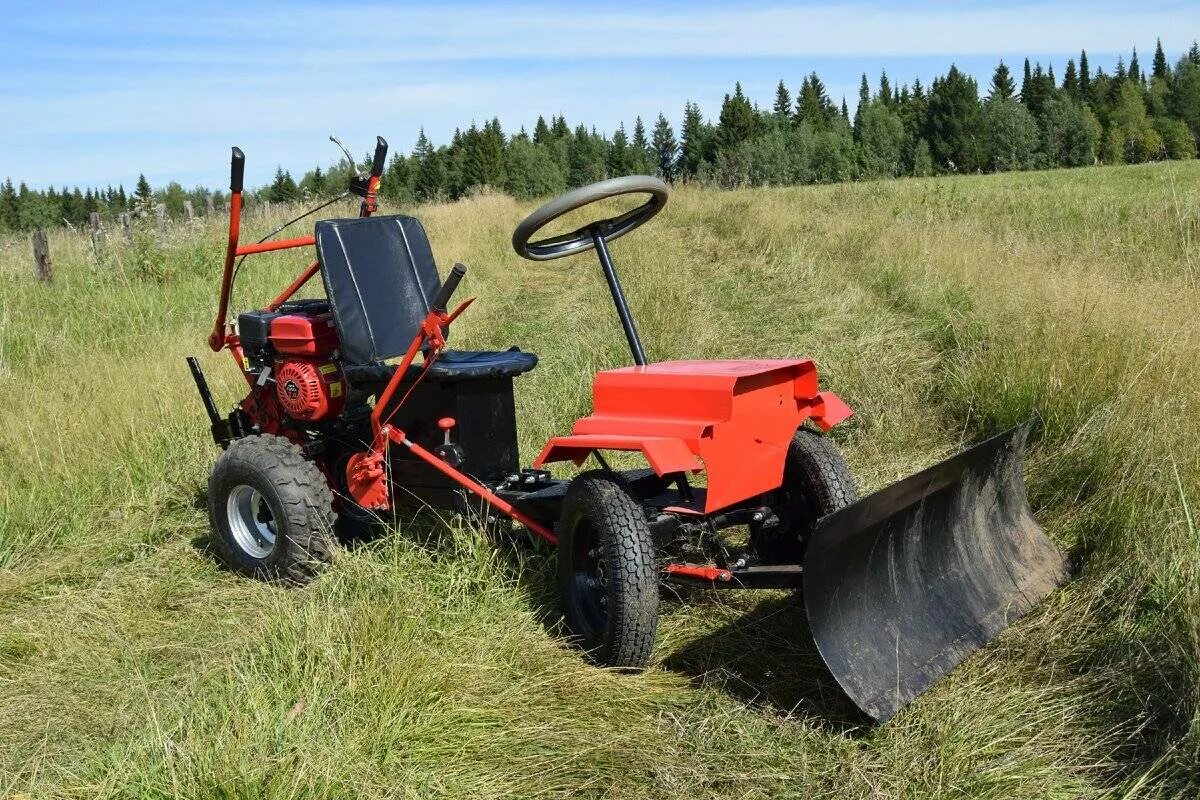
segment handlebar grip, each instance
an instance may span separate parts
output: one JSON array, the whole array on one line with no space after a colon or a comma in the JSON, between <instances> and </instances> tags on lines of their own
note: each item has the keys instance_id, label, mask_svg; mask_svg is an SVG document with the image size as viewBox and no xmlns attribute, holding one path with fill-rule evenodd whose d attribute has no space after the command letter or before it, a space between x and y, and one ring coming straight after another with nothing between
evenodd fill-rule
<instances>
[{"instance_id":1,"label":"handlebar grip","mask_svg":"<svg viewBox=\"0 0 1200 800\"><path fill-rule=\"evenodd\" d=\"M460 263L456 263L442 285L437 295L431 305L431 309L441 312L445 312L450 299L456 290L462 278L467 273L467 268Z\"/></svg>"},{"instance_id":2,"label":"handlebar grip","mask_svg":"<svg viewBox=\"0 0 1200 800\"><path fill-rule=\"evenodd\" d=\"M377 136L376 146L370 175L376 177L380 177L384 170L386 156L388 148L388 142L381 136Z\"/></svg>"},{"instance_id":3,"label":"handlebar grip","mask_svg":"<svg viewBox=\"0 0 1200 800\"><path fill-rule=\"evenodd\" d=\"M236 146L232 148L231 163L230 192L239 193L243 191L243 186L245 159L243 152Z\"/></svg>"}]
</instances>

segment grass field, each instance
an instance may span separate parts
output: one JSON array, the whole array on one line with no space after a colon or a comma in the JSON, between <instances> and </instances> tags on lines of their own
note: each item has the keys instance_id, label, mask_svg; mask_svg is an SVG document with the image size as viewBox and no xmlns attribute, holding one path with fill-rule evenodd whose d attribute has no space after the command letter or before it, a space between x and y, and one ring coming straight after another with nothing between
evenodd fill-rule
<instances>
[{"instance_id":1,"label":"grass field","mask_svg":"<svg viewBox=\"0 0 1200 800\"><path fill-rule=\"evenodd\" d=\"M1194 797L1200 789L1200 246L1200 162L1132 167L731 192L679 189L661 217L612 248L652 359L810 355L859 416L835 433L865 490L880 486L1033 414L1043 423L1027 464L1031 498L1045 527L1077 564L1078 578L883 728L864 727L822 672L796 603L785 594L693 595L666 603L654 668L637 677L590 669L558 637L550 552L517 557L494 550L478 532L417 518L382 540L339 553L329 574L305 590L274 588L231 576L205 550L204 482L216 454L182 357L199 353L223 405L232 404L240 380L226 359L206 352L224 235L221 220L92 251L85 237L54 232L55 283L33 282L26 239L0 244L0 760L0 797L772 797ZM538 351L542 365L516 385L524 459L588 408L591 372L628 359L598 268L590 256L537 265L517 259L507 241L528 207L486 194L461 203L420 208L443 272L457 259L472 266L463 291L481 297L456 328L457 344ZM306 258L296 253L247 261L240 306L282 285ZM265 232L274 220L251 216L249 234Z\"/></svg>"}]
</instances>

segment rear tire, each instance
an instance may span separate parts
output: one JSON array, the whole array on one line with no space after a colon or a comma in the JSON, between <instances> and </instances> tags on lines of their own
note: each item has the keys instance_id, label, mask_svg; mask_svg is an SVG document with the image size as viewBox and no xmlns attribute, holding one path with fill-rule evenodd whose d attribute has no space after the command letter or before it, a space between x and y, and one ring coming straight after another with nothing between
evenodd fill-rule
<instances>
[{"instance_id":1,"label":"rear tire","mask_svg":"<svg viewBox=\"0 0 1200 800\"><path fill-rule=\"evenodd\" d=\"M224 561L236 572L263 580L297 584L307 583L330 561L335 542L331 492L323 474L298 446L284 438L260 434L235 440L218 459L209 478L208 503L215 544Z\"/></svg>"},{"instance_id":2,"label":"rear tire","mask_svg":"<svg viewBox=\"0 0 1200 800\"><path fill-rule=\"evenodd\" d=\"M607 471L582 473L572 481L564 500L558 526L558 579L567 623L578 644L598 666L638 671L648 665L654 645L658 621L659 584L652 538L641 503L631 495L622 480Z\"/></svg>"},{"instance_id":3,"label":"rear tire","mask_svg":"<svg viewBox=\"0 0 1200 800\"><path fill-rule=\"evenodd\" d=\"M799 428L794 435L787 454L781 491L783 498L783 525L770 535L763 535L754 543L761 562L767 564L802 564L809 538L817 522L823 517L857 501L858 495L853 478L843 457L831 440L805 428Z\"/></svg>"}]
</instances>

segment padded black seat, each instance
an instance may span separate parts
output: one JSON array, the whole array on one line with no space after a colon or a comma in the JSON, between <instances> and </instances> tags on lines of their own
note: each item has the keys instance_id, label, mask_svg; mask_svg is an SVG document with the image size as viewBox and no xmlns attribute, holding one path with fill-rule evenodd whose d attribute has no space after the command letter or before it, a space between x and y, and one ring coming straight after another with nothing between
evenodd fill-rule
<instances>
[{"instance_id":1,"label":"padded black seat","mask_svg":"<svg viewBox=\"0 0 1200 800\"><path fill-rule=\"evenodd\" d=\"M446 380L463 380L477 378L500 377L513 377L532 370L538 363L537 355L514 348L507 351L494 352L486 351L461 351L447 350L443 351L428 371L426 376ZM423 368L419 365L413 365L409 370L419 370Z\"/></svg>"},{"instance_id":2,"label":"padded black seat","mask_svg":"<svg viewBox=\"0 0 1200 800\"><path fill-rule=\"evenodd\" d=\"M430 302L440 289L440 280L427 237L418 219L401 215L324 220L315 224L316 248L322 276L341 343L341 353L346 363L367 364L398 356L406 350L428 312Z\"/></svg>"},{"instance_id":3,"label":"padded black seat","mask_svg":"<svg viewBox=\"0 0 1200 800\"><path fill-rule=\"evenodd\" d=\"M428 371L426 377L437 380L455 381L499 377L514 377L531 370L538 364L538 356L513 348L507 351L494 352L486 351L464 351L444 350ZM352 385L363 387L388 383L394 373L397 365L378 363L363 365L344 365L344 373ZM408 377L415 378L423 369L422 363L415 363L409 367Z\"/></svg>"},{"instance_id":4,"label":"padded black seat","mask_svg":"<svg viewBox=\"0 0 1200 800\"><path fill-rule=\"evenodd\" d=\"M441 285L428 239L419 220L405 215L318 221L315 226L316 248L322 276L341 343L341 352L348 379L354 384L387 382L396 368L382 363L406 352ZM429 371L429 377L452 380L520 375L536 366L538 356L515 349L499 352L445 350Z\"/></svg>"}]
</instances>

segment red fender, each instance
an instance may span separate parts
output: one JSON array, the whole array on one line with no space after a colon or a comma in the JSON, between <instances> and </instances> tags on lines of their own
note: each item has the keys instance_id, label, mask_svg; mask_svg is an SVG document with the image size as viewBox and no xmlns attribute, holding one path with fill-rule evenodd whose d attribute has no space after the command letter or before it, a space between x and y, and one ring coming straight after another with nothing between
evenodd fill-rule
<instances>
[{"instance_id":1,"label":"red fender","mask_svg":"<svg viewBox=\"0 0 1200 800\"><path fill-rule=\"evenodd\" d=\"M795 430L808 418L825 431L849 417L853 412L835 393L818 391L817 369L810 359L797 360L677 361L598 372L593 385L594 414L576 421L571 435L551 439L533 464L535 468L551 462L570 460L580 465L594 450L640 451L657 474L707 471L706 514L779 488L787 449Z\"/></svg>"}]
</instances>

